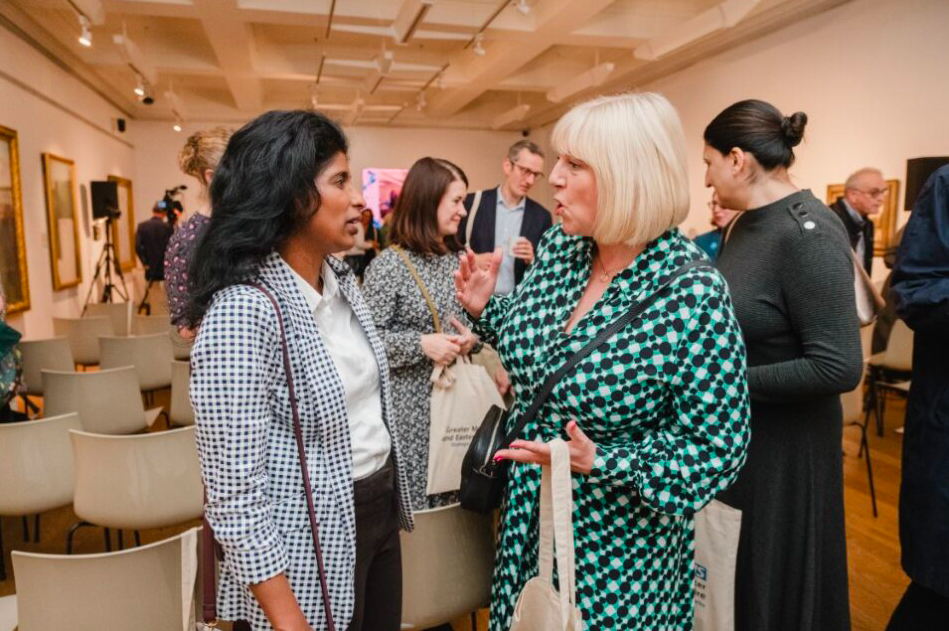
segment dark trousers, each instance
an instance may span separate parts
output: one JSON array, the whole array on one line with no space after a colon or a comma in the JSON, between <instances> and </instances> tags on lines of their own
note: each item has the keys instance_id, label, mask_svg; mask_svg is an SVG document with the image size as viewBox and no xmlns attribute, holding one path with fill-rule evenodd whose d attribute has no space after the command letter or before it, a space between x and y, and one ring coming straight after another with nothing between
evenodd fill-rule
<instances>
[{"instance_id":1,"label":"dark trousers","mask_svg":"<svg viewBox=\"0 0 949 631\"><path fill-rule=\"evenodd\" d=\"M949 628L949 598L927 588L915 582L911 582L900 602L895 609L885 631L917 631L945 629Z\"/></svg>"},{"instance_id":2,"label":"dark trousers","mask_svg":"<svg viewBox=\"0 0 949 631\"><path fill-rule=\"evenodd\" d=\"M356 526L355 609L348 631L396 631L400 629L402 599L402 574L397 501L395 490L395 471L391 457L384 467L372 475L354 482L354 491Z\"/></svg>"}]
</instances>

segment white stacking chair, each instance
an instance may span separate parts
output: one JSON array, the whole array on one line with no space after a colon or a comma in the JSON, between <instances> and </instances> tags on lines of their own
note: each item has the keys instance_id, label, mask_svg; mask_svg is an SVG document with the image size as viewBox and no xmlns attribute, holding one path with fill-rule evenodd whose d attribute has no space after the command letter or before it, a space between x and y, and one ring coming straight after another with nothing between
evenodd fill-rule
<instances>
[{"instance_id":1,"label":"white stacking chair","mask_svg":"<svg viewBox=\"0 0 949 631\"><path fill-rule=\"evenodd\" d=\"M162 412L161 408L144 410L136 370L132 365L120 368L76 373L42 370L44 385L44 410L49 415L78 412L82 421L82 430L102 434L130 434L144 431L151 426Z\"/></svg>"},{"instance_id":2,"label":"white stacking chair","mask_svg":"<svg viewBox=\"0 0 949 631\"><path fill-rule=\"evenodd\" d=\"M68 339L74 361L80 366L97 365L99 361L99 348L98 337L103 336L111 336L115 334L112 320L108 317L100 317L70 318L53 318L53 324L54 334L58 337L64 337Z\"/></svg>"},{"instance_id":3,"label":"white stacking chair","mask_svg":"<svg viewBox=\"0 0 949 631\"><path fill-rule=\"evenodd\" d=\"M152 395L155 390L171 387L171 364L173 357L171 340L166 332L152 334L121 337L100 337L100 369L106 369L127 366L134 366L138 377L139 386L142 392L146 393L146 405L152 405Z\"/></svg>"},{"instance_id":4,"label":"white stacking chair","mask_svg":"<svg viewBox=\"0 0 949 631\"><path fill-rule=\"evenodd\" d=\"M113 324L114 335L123 336L129 335L133 308L133 303L128 301L127 302L111 303L94 303L86 305L83 312L83 317L98 317L102 316L110 318Z\"/></svg>"},{"instance_id":5,"label":"white stacking chair","mask_svg":"<svg viewBox=\"0 0 949 631\"><path fill-rule=\"evenodd\" d=\"M42 396L43 392L41 370L73 371L76 365L74 361L68 339L64 337L46 339L22 340L18 344L22 354L23 378L25 389L22 395L27 410L37 413L39 409L29 400L28 396Z\"/></svg>"},{"instance_id":6,"label":"white stacking chair","mask_svg":"<svg viewBox=\"0 0 949 631\"><path fill-rule=\"evenodd\" d=\"M190 355L194 340L185 339L179 334L177 326L171 325L169 332L172 343L174 359L178 361L186 361L190 360Z\"/></svg>"},{"instance_id":7,"label":"white stacking chair","mask_svg":"<svg viewBox=\"0 0 949 631\"><path fill-rule=\"evenodd\" d=\"M72 535L80 526L91 525L106 528L106 546L110 549L108 529L118 529L118 547L122 547L121 530L138 530L178 525L201 517L203 513L203 489L195 440L195 427L187 427L162 432L123 436L95 434L76 430L69 432L72 441L75 485L72 508L81 521L71 529L67 541L67 554L72 548Z\"/></svg>"},{"instance_id":8,"label":"white stacking chair","mask_svg":"<svg viewBox=\"0 0 949 631\"><path fill-rule=\"evenodd\" d=\"M37 515L35 538L39 541L39 528L38 517L40 513L71 504L73 497L73 456L68 430L81 428L79 416L74 412L62 415L24 422L0 424L0 516L18 516ZM0 533L0 581L5 579L2 533Z\"/></svg>"},{"instance_id":9,"label":"white stacking chair","mask_svg":"<svg viewBox=\"0 0 949 631\"><path fill-rule=\"evenodd\" d=\"M194 425L195 421L194 411L190 398L190 363L186 361L172 361L171 366L171 397L169 415L169 425L174 426L187 426Z\"/></svg>"},{"instance_id":10,"label":"white stacking chair","mask_svg":"<svg viewBox=\"0 0 949 631\"><path fill-rule=\"evenodd\" d=\"M125 629L140 631L192 631L195 627L195 597L197 581L199 528L192 528L177 536L144 546L117 552L83 555L57 555L13 551L12 557L16 580L19 631L51 631L61 629L73 631L117 631Z\"/></svg>"},{"instance_id":11,"label":"white stacking chair","mask_svg":"<svg viewBox=\"0 0 949 631\"><path fill-rule=\"evenodd\" d=\"M131 335L147 335L161 333L167 333L171 325L169 316L164 314L156 315L139 315L137 314L132 316L132 320Z\"/></svg>"},{"instance_id":12,"label":"white stacking chair","mask_svg":"<svg viewBox=\"0 0 949 631\"><path fill-rule=\"evenodd\" d=\"M414 512L415 528L411 533L401 532L403 590L402 629L424 629L440 625L475 612L489 603L494 559L494 536L491 518L462 509L460 504Z\"/></svg>"},{"instance_id":13,"label":"white stacking chair","mask_svg":"<svg viewBox=\"0 0 949 631\"><path fill-rule=\"evenodd\" d=\"M907 382L912 374L913 332L902 319L897 319L893 325L886 349L882 352L872 355L868 359L869 404L875 415L878 436L883 436L885 408L885 392L890 391L901 392L901 388L893 385Z\"/></svg>"},{"instance_id":14,"label":"white stacking chair","mask_svg":"<svg viewBox=\"0 0 949 631\"><path fill-rule=\"evenodd\" d=\"M16 631L18 615L15 595L0 597L0 631Z\"/></svg>"}]
</instances>

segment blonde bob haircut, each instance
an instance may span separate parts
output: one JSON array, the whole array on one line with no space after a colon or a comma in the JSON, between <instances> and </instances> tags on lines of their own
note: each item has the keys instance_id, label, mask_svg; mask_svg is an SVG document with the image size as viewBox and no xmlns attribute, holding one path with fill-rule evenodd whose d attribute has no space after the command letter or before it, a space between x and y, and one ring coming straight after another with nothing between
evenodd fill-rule
<instances>
[{"instance_id":1,"label":"blonde bob haircut","mask_svg":"<svg viewBox=\"0 0 949 631\"><path fill-rule=\"evenodd\" d=\"M557 123L552 133L551 146L557 154L570 156L590 166L595 176L598 204L593 236L596 241L605 244L623 243L633 246L649 243L685 219L689 209L689 194L684 133L677 112L665 97L656 93L627 93L596 98L578 105L565 114Z\"/></svg>"}]
</instances>

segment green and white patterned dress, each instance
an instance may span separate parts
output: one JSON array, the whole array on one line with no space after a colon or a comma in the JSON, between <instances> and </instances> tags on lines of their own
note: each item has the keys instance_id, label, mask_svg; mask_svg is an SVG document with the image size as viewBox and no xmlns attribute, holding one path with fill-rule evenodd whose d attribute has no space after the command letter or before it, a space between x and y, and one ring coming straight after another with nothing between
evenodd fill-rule
<instances>
[{"instance_id":1,"label":"green and white patterned dress","mask_svg":"<svg viewBox=\"0 0 949 631\"><path fill-rule=\"evenodd\" d=\"M557 385L535 421L525 428L523 438L546 441L564 433L565 424L573 418L598 447L591 475L573 474L577 600L588 630L689 630L693 624L693 514L733 481L744 461L749 437L749 407L745 370L745 351L724 280L715 269L703 267L687 271L639 318L588 357ZM526 278L511 297L493 296L477 325L480 334L497 348L518 396L511 418L512 424L548 375L636 301L649 296L680 265L705 255L674 228L650 244L627 269L618 274L593 308L567 334L562 331L588 283L592 268L593 240L567 235L557 225L547 232ZM512 463L501 519L492 595L490 630L507 631L517 597L526 581L537 573L539 466Z\"/></svg>"}]
</instances>

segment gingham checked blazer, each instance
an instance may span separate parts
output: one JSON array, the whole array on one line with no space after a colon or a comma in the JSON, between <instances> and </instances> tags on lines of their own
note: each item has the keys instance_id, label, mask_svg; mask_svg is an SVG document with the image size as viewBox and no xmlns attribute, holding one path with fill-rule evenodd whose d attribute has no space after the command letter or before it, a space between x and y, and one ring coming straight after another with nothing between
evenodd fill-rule
<instances>
[{"instance_id":1,"label":"gingham checked blazer","mask_svg":"<svg viewBox=\"0 0 949 631\"><path fill-rule=\"evenodd\" d=\"M296 445L278 324L272 303L256 288L237 284L217 292L201 324L192 353L191 397L196 415L196 439L207 496L206 515L224 551L218 586L218 611L222 620L247 619L255 631L272 629L247 586L284 572L312 628L326 629L316 559L313 548ZM346 629L354 610L355 524L350 436L343 384L324 345L315 320L286 263L274 252L261 264L256 281L268 288L280 305L285 325L334 619L337 629ZM385 351L350 269L332 256L328 261L339 280L339 286L366 333L379 366L384 419L390 430L402 529L412 530L413 524L404 470L399 459L397 436L390 423L390 386Z\"/></svg>"}]
</instances>

